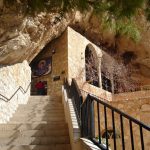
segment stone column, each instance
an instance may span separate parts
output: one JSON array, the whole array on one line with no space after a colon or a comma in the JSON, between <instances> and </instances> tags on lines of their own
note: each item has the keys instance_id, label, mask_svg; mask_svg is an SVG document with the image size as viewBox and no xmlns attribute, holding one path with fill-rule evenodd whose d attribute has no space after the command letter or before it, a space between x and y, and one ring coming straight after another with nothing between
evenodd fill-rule
<instances>
[{"instance_id":1,"label":"stone column","mask_svg":"<svg viewBox=\"0 0 150 150\"><path fill-rule=\"evenodd\" d=\"M115 90L114 86L114 82L113 73L111 75L111 86L112 92L114 95Z\"/></svg>"},{"instance_id":2,"label":"stone column","mask_svg":"<svg viewBox=\"0 0 150 150\"><path fill-rule=\"evenodd\" d=\"M101 71L101 63L102 57L98 57L98 70L99 82L99 87L102 88L102 84Z\"/></svg>"}]
</instances>

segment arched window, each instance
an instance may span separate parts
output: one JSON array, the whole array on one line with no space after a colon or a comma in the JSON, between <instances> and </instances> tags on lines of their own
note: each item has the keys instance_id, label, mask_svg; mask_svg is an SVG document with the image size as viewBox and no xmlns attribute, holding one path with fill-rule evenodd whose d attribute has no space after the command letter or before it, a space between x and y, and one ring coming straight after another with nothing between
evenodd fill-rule
<instances>
[{"instance_id":1,"label":"arched window","mask_svg":"<svg viewBox=\"0 0 150 150\"><path fill-rule=\"evenodd\" d=\"M99 78L98 71L97 67L98 68L96 63L97 59L95 55L94 54L93 50L94 48L90 45L88 45L85 50L85 63L86 77L86 81L95 86L99 87Z\"/></svg>"}]
</instances>

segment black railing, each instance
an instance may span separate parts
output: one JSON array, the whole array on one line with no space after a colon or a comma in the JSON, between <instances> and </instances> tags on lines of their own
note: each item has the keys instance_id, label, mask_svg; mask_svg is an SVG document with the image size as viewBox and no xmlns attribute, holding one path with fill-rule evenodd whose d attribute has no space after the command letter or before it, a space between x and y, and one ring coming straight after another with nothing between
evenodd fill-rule
<instances>
[{"instance_id":1,"label":"black railing","mask_svg":"<svg viewBox=\"0 0 150 150\"><path fill-rule=\"evenodd\" d=\"M127 149L128 150L134 150L138 149L145 150L149 148L148 145L150 134L150 127L125 113L107 103L103 100L101 100L98 98L92 95L88 94L85 100L81 106L81 100L80 100L82 96L76 83L74 79L70 87L68 83L67 92L69 88L70 90L70 94L74 101L76 108L77 112L77 116L79 117L81 125L81 131L82 137L86 137L92 141L99 147L103 150L108 150L109 148L111 149L118 150L122 149L123 150Z\"/></svg>"},{"instance_id":2,"label":"black railing","mask_svg":"<svg viewBox=\"0 0 150 150\"><path fill-rule=\"evenodd\" d=\"M22 86L19 86L15 92L14 92L10 98L8 98L5 96L1 94L0 95L0 100L7 102L9 102L18 92L19 91L20 91L24 94L26 94L31 84L31 81L25 90L24 90Z\"/></svg>"},{"instance_id":3,"label":"black railing","mask_svg":"<svg viewBox=\"0 0 150 150\"><path fill-rule=\"evenodd\" d=\"M102 149L108 149L110 144L108 143L110 128L109 130L108 127L108 121L109 123L109 128L111 124L111 131L113 135L113 143L111 148L115 149L121 149L125 150L125 148L134 150L135 149L139 149L143 150L146 149L146 145L144 141L145 136L144 135L143 130L145 130L150 137L150 127L123 112L118 109L99 99L90 95L88 95L81 108L81 112L82 116L81 117L82 127L82 131L84 138L85 136L89 138ZM116 133L116 128L120 128L120 134L118 137L120 137L121 143L122 143L120 147L117 147L118 144L116 143L117 135L118 133ZM103 143L101 137L103 137L103 135L107 142ZM138 143L136 142L141 142L141 146L138 145L138 147L134 148ZM125 139L125 136L129 138L130 138L130 143L128 143L129 141ZM102 128L104 129L104 135L101 134ZM138 138L138 134L137 134L135 138L136 133L139 133L140 133ZM135 133L133 133L133 126L134 128ZM102 123L103 120L103 127L101 127ZM126 133L129 131L129 134ZM118 114L118 118L116 117ZM95 131L96 129L97 133ZM135 130L137 127L136 131ZM125 147L127 146L128 148Z\"/></svg>"}]
</instances>

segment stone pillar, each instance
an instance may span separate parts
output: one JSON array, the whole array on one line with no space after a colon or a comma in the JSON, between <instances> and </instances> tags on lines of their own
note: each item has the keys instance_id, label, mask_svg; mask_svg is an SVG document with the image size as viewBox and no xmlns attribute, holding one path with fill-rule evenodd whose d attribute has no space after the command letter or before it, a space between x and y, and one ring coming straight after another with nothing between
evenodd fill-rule
<instances>
[{"instance_id":1,"label":"stone pillar","mask_svg":"<svg viewBox=\"0 0 150 150\"><path fill-rule=\"evenodd\" d=\"M101 63L102 57L98 57L98 70L99 82L99 87L102 88L102 84L101 71Z\"/></svg>"},{"instance_id":2,"label":"stone pillar","mask_svg":"<svg viewBox=\"0 0 150 150\"><path fill-rule=\"evenodd\" d=\"M114 83L113 72L111 75L111 86L112 92L114 95L115 90Z\"/></svg>"}]
</instances>

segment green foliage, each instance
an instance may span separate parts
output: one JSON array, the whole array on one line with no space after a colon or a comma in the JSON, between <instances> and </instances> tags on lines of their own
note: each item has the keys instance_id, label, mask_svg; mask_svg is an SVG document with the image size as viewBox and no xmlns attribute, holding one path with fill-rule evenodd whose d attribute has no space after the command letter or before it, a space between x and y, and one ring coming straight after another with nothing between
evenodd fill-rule
<instances>
[{"instance_id":1,"label":"green foliage","mask_svg":"<svg viewBox=\"0 0 150 150\"><path fill-rule=\"evenodd\" d=\"M102 20L102 25L104 29L108 29L112 31L116 34L116 37L121 35L125 35L135 41L138 41L140 38L140 33L138 28L134 23L134 18L137 14L139 9L142 9L144 5L144 0L108 0L105 0L101 1L97 1L94 5L95 14Z\"/></svg>"},{"instance_id":2,"label":"green foliage","mask_svg":"<svg viewBox=\"0 0 150 150\"><path fill-rule=\"evenodd\" d=\"M122 34L120 35L125 35L130 38L134 41L136 42L140 40L140 34L139 30L135 24L131 21L126 22L122 21L119 22L118 21L116 26L118 27L116 27L117 33Z\"/></svg>"},{"instance_id":3,"label":"green foliage","mask_svg":"<svg viewBox=\"0 0 150 150\"><path fill-rule=\"evenodd\" d=\"M94 9L95 9L97 13L102 12L107 12L109 13L116 18L117 16L117 18L121 17L125 17L129 18L135 15L136 15L137 10L140 8L142 8L145 0L105 0L103 1L98 1L94 3Z\"/></svg>"},{"instance_id":4,"label":"green foliage","mask_svg":"<svg viewBox=\"0 0 150 150\"><path fill-rule=\"evenodd\" d=\"M140 40L140 32L136 24L131 20L125 20L121 19L117 20L108 18L105 16L102 20L102 26L104 30L110 30L115 33L116 37L119 36L124 35L130 38L134 41L136 42Z\"/></svg>"},{"instance_id":5,"label":"green foliage","mask_svg":"<svg viewBox=\"0 0 150 150\"><path fill-rule=\"evenodd\" d=\"M88 8L88 0L20 0L22 3L23 4L27 5L28 11L33 11L33 12L46 10L50 10L50 11L54 9L57 9L59 11L68 11L72 9L73 8L80 9L78 10L83 11ZM5 4L7 4L11 6L12 4L17 3L17 0L4 0Z\"/></svg>"},{"instance_id":6,"label":"green foliage","mask_svg":"<svg viewBox=\"0 0 150 150\"><path fill-rule=\"evenodd\" d=\"M27 5L26 7L28 12L47 11L53 11L53 10L62 12L63 11L69 11L73 9L78 9L81 11L87 10L90 6L92 6L95 13L102 21L103 27L108 28L115 32L116 35L125 35L136 41L140 38L139 30L135 24L134 23L134 17L138 14L139 10L145 12L145 14L148 20L150 20L150 0L91 0L93 1L85 0L19 0L23 3L21 4ZM10 4L10 7L13 3L18 2L15 0L5 0L5 5L7 2L7 5Z\"/></svg>"},{"instance_id":7,"label":"green foliage","mask_svg":"<svg viewBox=\"0 0 150 150\"><path fill-rule=\"evenodd\" d=\"M121 6L122 8L121 13L122 15L127 17L131 17L135 15L136 15L137 10L142 7L143 7L144 1L146 0L122 0L122 5Z\"/></svg>"}]
</instances>

